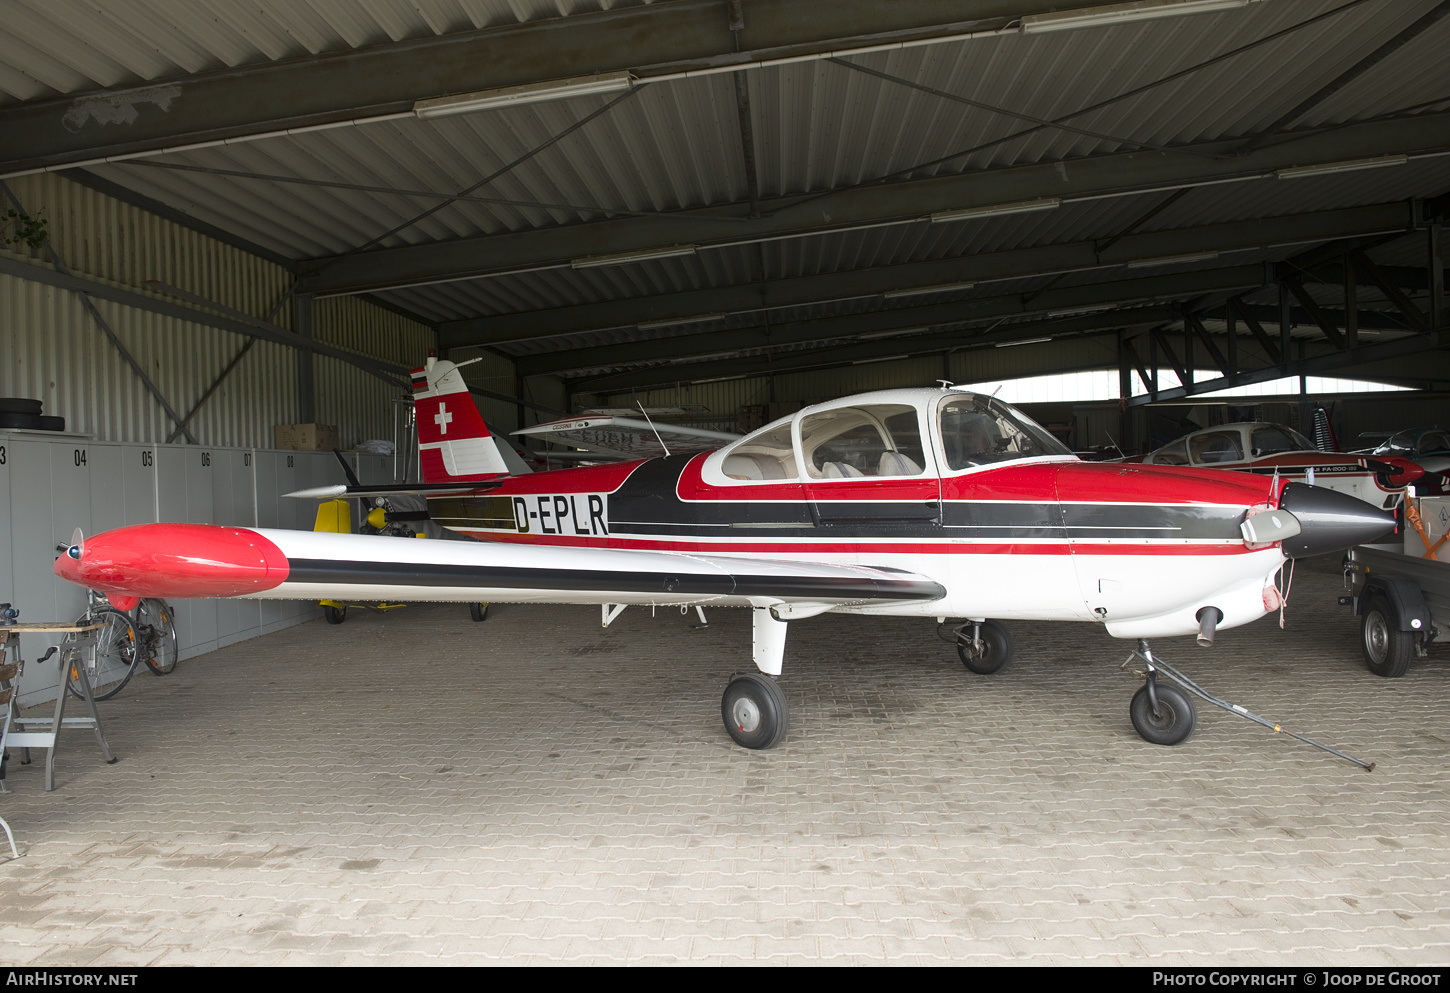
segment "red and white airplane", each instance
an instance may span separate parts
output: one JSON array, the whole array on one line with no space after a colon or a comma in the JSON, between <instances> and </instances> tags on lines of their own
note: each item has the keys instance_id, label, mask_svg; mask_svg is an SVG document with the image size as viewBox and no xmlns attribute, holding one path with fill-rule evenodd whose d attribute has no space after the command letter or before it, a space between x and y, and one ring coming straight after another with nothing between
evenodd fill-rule
<instances>
[{"instance_id":1,"label":"red and white airplane","mask_svg":"<svg viewBox=\"0 0 1450 993\"><path fill-rule=\"evenodd\" d=\"M1373 505L1393 510L1403 502L1407 486L1425 476L1425 469L1407 458L1380 453L1370 456L1318 451L1307 438L1287 426L1261 422L1238 422L1197 430L1138 459L1122 460L1157 465L1193 466L1251 472L1336 490Z\"/></svg>"},{"instance_id":2,"label":"red and white airplane","mask_svg":"<svg viewBox=\"0 0 1450 993\"><path fill-rule=\"evenodd\" d=\"M1340 493L1248 475L1184 468L1082 462L1030 418L992 398L952 388L878 391L809 407L717 450L512 476L453 362L431 359L413 375L423 486L334 486L293 494L318 498L424 492L434 521L480 542L420 541L389 537L180 524L138 525L79 540L58 558L54 571L67 580L105 592L124 610L142 596L729 606L752 610L753 660L759 672L734 677L722 697L722 717L731 736L746 748L771 748L787 730L787 701L777 685L789 622L831 612L952 619L962 663L975 672L995 672L1008 662L1013 646L1001 619L1098 623L1118 638L1142 639L1198 633L1209 644L1215 629L1244 625L1281 606L1274 578L1288 556L1319 554L1371 540L1395 525L1392 516ZM1170 685L1154 683L1153 667L1130 712L1147 740L1176 744L1193 729L1193 703Z\"/></svg>"}]
</instances>

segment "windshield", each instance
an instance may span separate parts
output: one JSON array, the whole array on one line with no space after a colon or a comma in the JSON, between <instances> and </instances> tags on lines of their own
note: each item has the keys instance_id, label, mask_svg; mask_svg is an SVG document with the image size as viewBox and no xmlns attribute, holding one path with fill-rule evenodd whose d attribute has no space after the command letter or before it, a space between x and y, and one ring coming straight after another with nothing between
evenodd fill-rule
<instances>
[{"instance_id":1,"label":"windshield","mask_svg":"<svg viewBox=\"0 0 1450 993\"><path fill-rule=\"evenodd\" d=\"M1072 456L1072 452L1045 429L1019 411L993 398L974 394L958 394L944 400L939 411L944 452L949 468L955 470L1040 456Z\"/></svg>"},{"instance_id":2,"label":"windshield","mask_svg":"<svg viewBox=\"0 0 1450 993\"><path fill-rule=\"evenodd\" d=\"M1315 445L1297 431L1281 425L1257 427L1252 431L1252 445L1254 457L1286 452L1315 450Z\"/></svg>"}]
</instances>

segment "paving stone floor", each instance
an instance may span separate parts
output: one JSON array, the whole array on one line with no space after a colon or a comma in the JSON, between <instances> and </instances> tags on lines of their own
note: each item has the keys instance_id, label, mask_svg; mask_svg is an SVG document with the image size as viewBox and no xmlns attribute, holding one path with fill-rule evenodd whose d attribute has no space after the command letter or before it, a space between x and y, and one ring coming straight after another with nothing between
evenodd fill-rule
<instances>
[{"instance_id":1,"label":"paving stone floor","mask_svg":"<svg viewBox=\"0 0 1450 993\"><path fill-rule=\"evenodd\" d=\"M1127 648L1091 626L1013 624L1018 659L993 678L968 674L928 622L827 616L793 624L782 682L792 706L790 736L778 750L756 754L734 747L721 727L718 698L728 675L749 665L747 613L719 610L701 632L676 613L633 608L602 632L595 607L497 605L482 625L456 605L415 606L383 616L354 614L339 628L316 621L183 663L164 679L142 673L102 711L120 763L107 767L84 732L68 732L58 759L58 791L43 793L41 764L12 764L0 810L14 828L24 857L0 864L0 956L7 964L950 963L954 964L1450 964L1450 648L1391 681L1366 672L1332 566L1300 570L1283 632L1272 618L1222 635L1211 652L1178 638L1154 646L1218 694L1379 765L1372 773L1206 706L1191 741L1169 749L1138 740L1126 712L1139 680L1117 668Z\"/></svg>"}]
</instances>

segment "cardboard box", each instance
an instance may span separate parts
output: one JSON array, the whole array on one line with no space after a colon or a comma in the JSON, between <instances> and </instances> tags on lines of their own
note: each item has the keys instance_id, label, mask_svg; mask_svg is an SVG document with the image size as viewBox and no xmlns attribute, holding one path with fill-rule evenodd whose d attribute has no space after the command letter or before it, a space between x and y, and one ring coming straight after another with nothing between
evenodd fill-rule
<instances>
[{"instance_id":1,"label":"cardboard box","mask_svg":"<svg viewBox=\"0 0 1450 993\"><path fill-rule=\"evenodd\" d=\"M337 425L306 424L274 425L274 438L275 448L283 450L316 451L330 451L339 447Z\"/></svg>"}]
</instances>

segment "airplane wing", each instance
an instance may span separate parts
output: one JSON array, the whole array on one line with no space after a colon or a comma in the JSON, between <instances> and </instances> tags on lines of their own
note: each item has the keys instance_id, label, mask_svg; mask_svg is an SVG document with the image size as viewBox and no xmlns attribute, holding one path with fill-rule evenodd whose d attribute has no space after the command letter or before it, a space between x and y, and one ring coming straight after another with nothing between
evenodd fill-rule
<instances>
[{"instance_id":1,"label":"airplane wing","mask_svg":"<svg viewBox=\"0 0 1450 993\"><path fill-rule=\"evenodd\" d=\"M791 616L808 616L840 605L939 599L945 588L930 578L895 569L662 551L476 542L421 541L380 536L183 524L145 524L116 529L86 540L76 556L60 556L56 574L89 587L124 596L444 601L467 602L529 602L749 606L800 605Z\"/></svg>"},{"instance_id":2,"label":"airplane wing","mask_svg":"<svg viewBox=\"0 0 1450 993\"><path fill-rule=\"evenodd\" d=\"M663 423L609 414L599 414L560 419L520 429L512 433L578 448L605 458L624 459L653 458L669 454L686 454L715 449L739 438L737 434Z\"/></svg>"}]
</instances>

